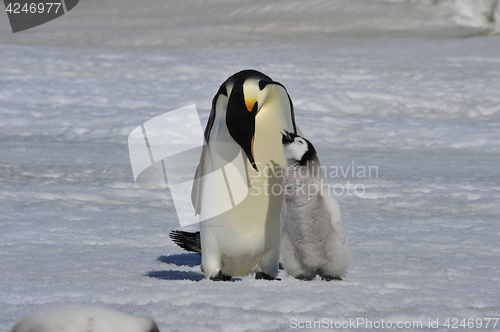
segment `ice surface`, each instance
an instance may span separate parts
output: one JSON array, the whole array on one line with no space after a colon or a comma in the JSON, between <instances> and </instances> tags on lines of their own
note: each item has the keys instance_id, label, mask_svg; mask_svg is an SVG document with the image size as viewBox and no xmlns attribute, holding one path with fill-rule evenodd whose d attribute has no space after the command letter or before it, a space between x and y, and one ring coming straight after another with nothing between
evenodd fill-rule
<instances>
[{"instance_id":1,"label":"ice surface","mask_svg":"<svg viewBox=\"0 0 500 332\"><path fill-rule=\"evenodd\" d=\"M127 313L152 317L163 331L220 331L289 330L292 317L302 321L329 319L341 321L358 318L395 321L439 319L443 331L445 319L499 317L500 192L500 37L454 38L471 32L424 3L360 2L319 2L309 10L297 2L242 6L220 1L213 8L197 1L187 7L172 3L172 11L125 2L119 9L112 1L80 1L77 7L57 21L11 36L5 17L0 15L0 126L0 331L7 331L25 315L46 304L63 302L109 306ZM316 147L322 164L329 167L331 184L345 190L338 198L352 255L352 265L344 282L300 282L281 273L282 282L258 281L249 276L225 284L203 280L197 255L185 253L170 241L168 231L180 228L169 191L139 189L134 183L127 145L128 135L141 124L168 111L196 103L203 126L206 122L214 93L228 76L246 67L260 70L286 86L295 104L297 125ZM343 21L327 20L329 14L341 16L336 10L351 13ZM348 20L354 23L342 33L332 32ZM289 26L304 11L305 24ZM364 195L353 195L354 185L363 185ZM271 20L279 9L276 30ZM377 38L367 32L373 23ZM189 6L201 6L194 12Z\"/></svg>"},{"instance_id":2,"label":"ice surface","mask_svg":"<svg viewBox=\"0 0 500 332\"><path fill-rule=\"evenodd\" d=\"M352 39L400 37L438 38L461 37L489 33L495 30L500 16L500 6L496 6L497 0L310 0L306 2L299 0L276 0L271 2L263 0L249 2L225 0L191 0L187 2L168 0L149 0L145 3L128 0L87 0L79 2L77 7L53 22L13 35L5 15L0 15L0 37L3 43L13 44L78 46L83 45L157 47L172 46L176 47L205 46L209 47L238 46L246 47L265 44L272 45L288 42L329 42L333 38Z\"/></svg>"}]
</instances>

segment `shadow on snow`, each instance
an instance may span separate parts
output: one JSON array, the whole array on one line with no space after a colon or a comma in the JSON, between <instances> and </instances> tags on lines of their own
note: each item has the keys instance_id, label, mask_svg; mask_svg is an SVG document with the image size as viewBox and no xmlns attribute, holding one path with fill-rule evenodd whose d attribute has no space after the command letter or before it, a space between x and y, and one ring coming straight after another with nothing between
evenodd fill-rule
<instances>
[{"instance_id":1,"label":"shadow on snow","mask_svg":"<svg viewBox=\"0 0 500 332\"><path fill-rule=\"evenodd\" d=\"M161 271L151 271L146 274L146 276L163 280L184 280L199 281L205 279L205 275L202 273L191 271L184 271L166 270ZM201 264L201 256L197 254L193 253L185 253L187 254L167 255L163 255L158 257L157 261L178 266L184 266L193 267ZM242 280L239 278L234 278L234 276L231 280L232 282Z\"/></svg>"},{"instance_id":2,"label":"shadow on snow","mask_svg":"<svg viewBox=\"0 0 500 332\"><path fill-rule=\"evenodd\" d=\"M193 267L199 265L201 265L201 256L197 254L193 253L185 253L187 254L167 255L169 256L163 255L156 260L167 264L173 264L177 266L186 266Z\"/></svg>"},{"instance_id":3,"label":"shadow on snow","mask_svg":"<svg viewBox=\"0 0 500 332\"><path fill-rule=\"evenodd\" d=\"M191 271L181 271L167 270L162 271L151 271L146 274L147 276L163 280L184 280L199 281L205 279L205 277L203 274Z\"/></svg>"},{"instance_id":4,"label":"shadow on snow","mask_svg":"<svg viewBox=\"0 0 500 332\"><path fill-rule=\"evenodd\" d=\"M184 280L199 281L205 279L204 274L192 271L184 271L166 270L161 271L151 271L146 274L146 276L163 280ZM157 261L178 266L184 266L193 267L201 264L201 256L197 254L191 253L186 254L168 255L163 255L158 257Z\"/></svg>"}]
</instances>

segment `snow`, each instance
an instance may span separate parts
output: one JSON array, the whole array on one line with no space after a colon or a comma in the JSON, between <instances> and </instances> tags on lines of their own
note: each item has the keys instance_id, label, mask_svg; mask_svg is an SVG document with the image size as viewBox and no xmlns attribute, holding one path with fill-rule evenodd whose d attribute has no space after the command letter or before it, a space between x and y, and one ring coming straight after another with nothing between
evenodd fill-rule
<instances>
[{"instance_id":1,"label":"snow","mask_svg":"<svg viewBox=\"0 0 500 332\"><path fill-rule=\"evenodd\" d=\"M103 306L154 319L161 331L280 331L292 329L291 320L305 322L325 319L342 322L360 318L373 321L422 321L424 326L438 318L441 331L447 318L499 317L500 194L500 68L498 36L463 37L485 32L484 28L457 26L456 17L426 1L368 2L315 1L310 7L297 1L261 2L246 6L226 1L179 3L146 6L130 1L106 1L82 1L68 14L48 24L12 35L5 15L0 15L0 255L0 331L8 331L24 316L51 303L68 303ZM206 123L213 96L225 78L244 68L258 69L286 86L295 106L297 125L315 146L322 164L332 172L327 181L343 195L337 195L352 256L351 266L343 282L298 281L281 272L281 282L256 281L250 276L217 283L202 279L199 256L181 251L168 237L170 230L180 228L169 191L140 189L135 185L127 145L128 135L139 125L168 111L196 103L202 125ZM377 172L358 173L363 167ZM196 230L195 224L182 230Z\"/></svg>"}]
</instances>

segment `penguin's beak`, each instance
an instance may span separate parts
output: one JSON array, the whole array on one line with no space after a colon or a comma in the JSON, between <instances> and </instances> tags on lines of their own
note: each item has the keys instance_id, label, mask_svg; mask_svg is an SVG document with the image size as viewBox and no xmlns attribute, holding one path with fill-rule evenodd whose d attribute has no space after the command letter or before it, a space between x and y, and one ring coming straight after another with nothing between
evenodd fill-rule
<instances>
[{"instance_id":1,"label":"penguin's beak","mask_svg":"<svg viewBox=\"0 0 500 332\"><path fill-rule=\"evenodd\" d=\"M235 87L228 101L226 117L226 123L229 133L238 145L242 148L255 171L259 171L256 164L253 149L255 134L255 118L258 111L258 102L255 100L245 100L243 93L239 94L235 93Z\"/></svg>"},{"instance_id":2,"label":"penguin's beak","mask_svg":"<svg viewBox=\"0 0 500 332\"><path fill-rule=\"evenodd\" d=\"M285 130L281 133L282 135L282 144L289 144L293 142L293 139L288 131L284 129Z\"/></svg>"}]
</instances>

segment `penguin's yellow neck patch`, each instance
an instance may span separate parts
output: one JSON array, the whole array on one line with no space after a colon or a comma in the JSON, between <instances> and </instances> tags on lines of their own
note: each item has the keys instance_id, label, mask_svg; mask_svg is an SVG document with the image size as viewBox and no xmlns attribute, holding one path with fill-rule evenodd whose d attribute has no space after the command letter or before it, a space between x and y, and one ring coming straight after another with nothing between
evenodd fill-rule
<instances>
[{"instance_id":1,"label":"penguin's yellow neck patch","mask_svg":"<svg viewBox=\"0 0 500 332\"><path fill-rule=\"evenodd\" d=\"M249 112L252 112L254 106L257 101L256 99L252 98L248 99L245 99L246 107Z\"/></svg>"},{"instance_id":2,"label":"penguin's yellow neck patch","mask_svg":"<svg viewBox=\"0 0 500 332\"><path fill-rule=\"evenodd\" d=\"M243 85L243 94L246 107L249 112L252 112L255 106L255 104L259 102L259 99L262 103L263 100L260 100L260 98L261 92L259 89L259 80L252 78L246 80ZM260 103L256 106L261 107Z\"/></svg>"}]
</instances>

